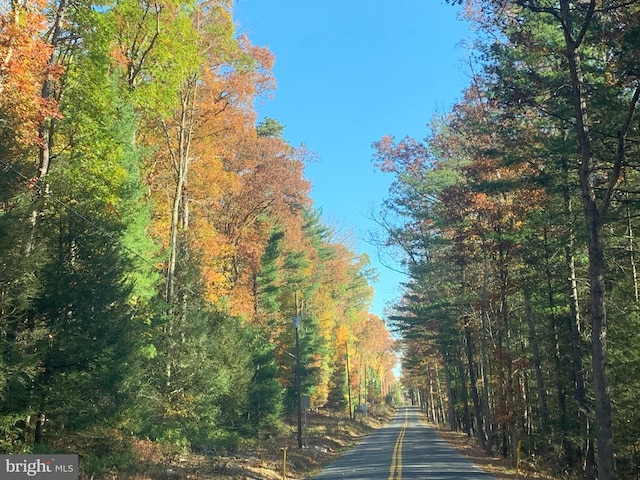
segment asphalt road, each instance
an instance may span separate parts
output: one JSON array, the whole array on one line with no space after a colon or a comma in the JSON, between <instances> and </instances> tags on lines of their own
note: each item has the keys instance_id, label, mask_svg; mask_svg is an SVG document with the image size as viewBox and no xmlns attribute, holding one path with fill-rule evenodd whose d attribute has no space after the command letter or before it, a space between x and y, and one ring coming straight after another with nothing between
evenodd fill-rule
<instances>
[{"instance_id":1,"label":"asphalt road","mask_svg":"<svg viewBox=\"0 0 640 480\"><path fill-rule=\"evenodd\" d=\"M452 448L432 429L420 422L417 407L402 407L397 410L396 418L386 426L374 432L355 447L347 452L338 460L327 467L318 475L310 478L314 480L335 480L339 479L362 480L415 480L419 479L438 480L495 480L495 478L481 470Z\"/></svg>"}]
</instances>

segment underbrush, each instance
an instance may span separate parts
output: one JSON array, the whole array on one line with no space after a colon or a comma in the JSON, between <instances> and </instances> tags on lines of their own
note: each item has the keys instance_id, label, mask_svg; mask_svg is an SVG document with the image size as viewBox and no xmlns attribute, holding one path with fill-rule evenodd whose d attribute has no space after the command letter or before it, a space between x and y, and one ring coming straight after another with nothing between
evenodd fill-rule
<instances>
[{"instance_id":1,"label":"underbrush","mask_svg":"<svg viewBox=\"0 0 640 480\"><path fill-rule=\"evenodd\" d=\"M298 449L296 417L286 418L280 430L267 438L242 438L235 435L229 443L226 436L221 436L208 444L187 446L182 442L163 442L128 437L115 430L93 435L82 435L55 445L56 451L80 454L80 480L170 480L253 479L269 480L306 478L319 471L327 464L374 430L383 426L393 418L394 410L380 406L369 409L369 415L352 420L344 413L328 410L309 412L303 418L303 448ZM474 439L461 433L440 430L441 436L454 448L500 480L530 478L545 480L560 478L540 473L545 469L525 455L518 473L514 468L512 460L484 454Z\"/></svg>"},{"instance_id":2,"label":"underbrush","mask_svg":"<svg viewBox=\"0 0 640 480\"><path fill-rule=\"evenodd\" d=\"M287 478L303 478L319 470L327 463L375 429L387 423L393 416L393 410L381 407L370 409L368 417L353 421L344 413L326 410L315 412L307 412L303 420L303 448L298 449L296 417L287 418L280 432L266 439L245 439L237 438L231 443L220 442L214 445L195 445L188 448L181 444L171 444L142 439L127 438L115 432L109 432L101 437L87 437L75 439L73 446L67 444L67 449L74 449L81 457L81 480L178 480L241 479L250 478L268 480L283 479L283 469Z\"/></svg>"}]
</instances>

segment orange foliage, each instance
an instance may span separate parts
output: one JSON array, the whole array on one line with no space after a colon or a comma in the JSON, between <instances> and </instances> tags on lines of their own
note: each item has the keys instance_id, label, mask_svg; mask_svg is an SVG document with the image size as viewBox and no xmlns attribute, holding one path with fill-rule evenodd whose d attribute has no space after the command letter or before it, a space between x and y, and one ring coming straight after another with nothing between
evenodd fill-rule
<instances>
[{"instance_id":1,"label":"orange foliage","mask_svg":"<svg viewBox=\"0 0 640 480\"><path fill-rule=\"evenodd\" d=\"M188 147L187 174L181 194L188 203L188 227L191 246L201 252L203 260L202 273L209 300L215 302L227 297L231 313L249 318L253 316L255 304L254 279L260 268L260 262L274 222L284 225L288 236L300 238L301 224L301 209L310 205L308 196L309 184L304 178L304 152L293 149L281 138L258 137L254 124L256 115L253 106L256 96L261 95L273 87L272 67L273 57L267 48L253 47L246 37L240 37L236 43L218 44L211 38L201 36L202 45L212 43L206 51L192 111L188 111L192 123L188 126L191 142ZM185 131L183 102L183 109L175 113L173 118L159 122L145 140L152 144L165 143L166 149L158 151L148 172L149 184L156 203L154 233L168 247L171 211L176 193L177 161L186 149L173 132L181 128Z\"/></svg>"},{"instance_id":2,"label":"orange foliage","mask_svg":"<svg viewBox=\"0 0 640 480\"><path fill-rule=\"evenodd\" d=\"M483 94L472 87L466 93L465 101L456 106L450 120L453 129L460 134L436 139L437 146L445 146L447 158L468 158L467 164L459 167L463 181L444 189L440 196L442 208L439 212L449 226L443 231L460 246L464 247L460 254L480 243L497 239L503 240L508 235L512 240L523 227L523 219L532 211L542 208L545 198L542 188L532 188L532 183L526 184L521 180L536 176L535 161L530 152L522 155L528 162L512 162L508 165L500 153L507 150L513 155L517 148L507 147L503 144L504 140L496 133L494 128L485 128L491 124L490 113L493 105L478 100ZM518 248L519 244L510 242L509 248Z\"/></svg>"},{"instance_id":3,"label":"orange foliage","mask_svg":"<svg viewBox=\"0 0 640 480\"><path fill-rule=\"evenodd\" d=\"M234 279L233 300L235 312L247 316L252 314L253 302L244 302L252 297L253 279L260 269L260 261L274 221L284 226L290 240L295 232L301 232L301 208L309 205L310 201L307 195L310 186L303 176L304 163L282 139L257 137L253 131L253 135L240 137L235 151L224 157L225 169L236 177L236 187L224 191L216 203L210 206L207 215L216 228L236 250L231 262Z\"/></svg>"},{"instance_id":4,"label":"orange foliage","mask_svg":"<svg viewBox=\"0 0 640 480\"><path fill-rule=\"evenodd\" d=\"M43 82L48 78L54 80L63 73L60 67L48 64L54 47L42 39L49 28L45 15L42 13L47 5L45 0L38 0L29 2L11 2L11 6L0 11L0 106L16 131L16 140L23 145L35 145L38 141L38 126L44 118L59 116L56 102L51 99L43 99L41 94Z\"/></svg>"}]
</instances>

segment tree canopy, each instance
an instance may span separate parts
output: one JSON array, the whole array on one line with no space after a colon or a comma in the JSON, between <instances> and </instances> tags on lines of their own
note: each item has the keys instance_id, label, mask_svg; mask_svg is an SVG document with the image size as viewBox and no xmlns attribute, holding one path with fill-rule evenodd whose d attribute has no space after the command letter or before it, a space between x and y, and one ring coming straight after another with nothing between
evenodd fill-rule
<instances>
[{"instance_id":1,"label":"tree canopy","mask_svg":"<svg viewBox=\"0 0 640 480\"><path fill-rule=\"evenodd\" d=\"M425 402L432 418L477 436L486 449L514 458L520 441L526 454L544 457L555 469L584 478L626 478L636 469L638 440L634 409L629 409L628 394L640 380L629 368L638 361L636 251L637 190L635 180L640 122L637 109L640 98L637 65L639 2L580 1L478 1L451 1L463 5L465 14L482 33L476 49L474 76L462 99L446 114L435 119L425 140L383 138L375 144L375 163L396 177L379 222L387 227L387 244L402 251L411 279L393 320L405 343L405 383Z\"/></svg>"},{"instance_id":2,"label":"tree canopy","mask_svg":"<svg viewBox=\"0 0 640 480\"><path fill-rule=\"evenodd\" d=\"M272 118L258 119L254 103L274 88L272 53L234 30L233 2L218 0L198 2L111 0L97 4L85 1L47 0L35 2L10 2L0 8L0 331L0 452L68 451L83 454L83 471L90 477L115 460L108 456L134 444L134 439L149 439L180 447L235 448L242 439L273 435L293 408L295 394L292 320L297 311L303 316L300 337L301 386L315 408L337 399L336 407L346 410L347 382L365 368L378 387L367 392L366 401L382 402L393 380L393 343L381 320L369 315L373 278L368 257L353 252L325 225L309 196L310 182L303 171L311 153L287 143L284 126ZM367 366L344 367L342 351L355 343L362 328L376 334L376 342L358 344L358 354Z\"/></svg>"}]
</instances>

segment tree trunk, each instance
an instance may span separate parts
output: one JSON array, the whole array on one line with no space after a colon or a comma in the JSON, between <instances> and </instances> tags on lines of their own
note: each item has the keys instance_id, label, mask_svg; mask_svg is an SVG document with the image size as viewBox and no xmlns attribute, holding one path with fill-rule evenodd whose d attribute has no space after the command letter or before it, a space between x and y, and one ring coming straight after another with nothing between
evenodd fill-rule
<instances>
[{"instance_id":1,"label":"tree trunk","mask_svg":"<svg viewBox=\"0 0 640 480\"><path fill-rule=\"evenodd\" d=\"M638 284L638 280L637 263L635 257L635 246L634 231L632 222L632 218L631 209L627 205L626 211L627 229L627 233L629 245L628 249L629 253L630 264L632 269L632 275L634 291L634 299L637 304L640 300L640 293ZM627 192L626 197L627 201L629 201L629 195Z\"/></svg>"},{"instance_id":2,"label":"tree trunk","mask_svg":"<svg viewBox=\"0 0 640 480\"><path fill-rule=\"evenodd\" d=\"M457 431L457 425L455 411L455 399L454 392L452 386L452 380L450 360L449 355L445 354L443 357L443 365L445 376L446 387L447 397L447 414L450 431Z\"/></svg>"},{"instance_id":3,"label":"tree trunk","mask_svg":"<svg viewBox=\"0 0 640 480\"><path fill-rule=\"evenodd\" d=\"M608 209L611 193L604 194L610 197L604 198L599 208L597 204L593 153L590 136L586 97L579 48L583 38L574 38L571 5L570 0L561 0L560 5L561 14L575 110L575 125L580 151L580 163L578 171L582 192L582 201L587 230L589 260L590 316L592 331L592 362L597 430L598 480L613 480L614 474L613 435L611 403L607 370L607 348L606 337L607 331L605 307L605 266L603 236L604 215ZM588 14L579 32L585 32L593 14L597 0L591 0ZM620 170L612 169L609 176L610 186L615 185Z\"/></svg>"},{"instance_id":4,"label":"tree trunk","mask_svg":"<svg viewBox=\"0 0 640 480\"><path fill-rule=\"evenodd\" d=\"M516 413L513 367L513 358L511 344L511 333L508 303L509 275L507 252L508 247L502 238L498 238L498 265L500 306L498 314L498 359L498 368L499 390L500 394L499 399L502 412L502 439L503 443L502 450L503 456L507 457L509 453L509 446L513 444Z\"/></svg>"},{"instance_id":5,"label":"tree trunk","mask_svg":"<svg viewBox=\"0 0 640 480\"><path fill-rule=\"evenodd\" d=\"M30 223L31 232L29 241L26 247L26 254L30 253L35 247L36 229L39 215L44 210L43 199L49 192L49 185L45 178L50 170L51 154L55 124L51 116L45 116L40 122L38 129L38 142L39 146L38 159L38 169L36 175L38 186L36 203L31 214ZM47 41L53 46L48 61L48 66L51 71L58 61L58 47L61 42L63 31L62 27L67 7L66 0L60 0L55 13L55 18ZM54 80L48 71L42 84L41 95L43 103L51 101L54 96Z\"/></svg>"},{"instance_id":6,"label":"tree trunk","mask_svg":"<svg viewBox=\"0 0 640 480\"><path fill-rule=\"evenodd\" d=\"M477 384L477 371L474 356L473 338L472 337L470 323L470 317L466 317L464 326L465 340L465 348L468 365L470 381L470 387L473 404L476 427L476 435L480 442L482 450L486 450L486 446L487 440L485 432L482 409L482 404L479 396Z\"/></svg>"},{"instance_id":7,"label":"tree trunk","mask_svg":"<svg viewBox=\"0 0 640 480\"><path fill-rule=\"evenodd\" d=\"M52 134L52 121L50 117L45 117L40 123L38 132L39 138L39 162L37 174L37 179L41 181L43 177L48 174L50 166ZM55 18L48 41L53 47L49 60L48 65L51 70L54 67L58 60L57 48L61 40L62 34L62 25L66 11L66 0L60 0L56 12ZM44 80L41 92L41 97L45 102L50 100L54 96L53 81L49 73Z\"/></svg>"},{"instance_id":8,"label":"tree trunk","mask_svg":"<svg viewBox=\"0 0 640 480\"><path fill-rule=\"evenodd\" d=\"M540 416L543 432L548 432L549 420L544 383L542 372L541 357L538 344L530 293L527 285L525 284L523 292L525 311L529 333L528 338L533 357L533 364L536 382L536 388L538 400L538 406L540 410Z\"/></svg>"},{"instance_id":9,"label":"tree trunk","mask_svg":"<svg viewBox=\"0 0 640 480\"><path fill-rule=\"evenodd\" d=\"M613 436L611 402L609 390L609 382L607 372L607 349L606 336L607 330L605 308L605 266L600 222L596 211L587 204L592 202L586 202L585 214L593 217L589 223L589 277L591 294L590 313L592 328L592 359L597 431L598 459L598 479L607 480L614 478L613 457Z\"/></svg>"},{"instance_id":10,"label":"tree trunk","mask_svg":"<svg viewBox=\"0 0 640 480\"><path fill-rule=\"evenodd\" d=\"M428 372L429 396L429 415L431 420L434 424L438 424L436 399L434 392L434 384L433 373L429 367Z\"/></svg>"},{"instance_id":11,"label":"tree trunk","mask_svg":"<svg viewBox=\"0 0 640 480\"><path fill-rule=\"evenodd\" d=\"M482 367L483 389L483 413L485 429L487 441L485 450L487 454L491 454L493 446L493 423L490 400L490 389L488 347L487 337L489 336L488 307L488 290L487 286L488 280L488 270L485 265L484 272L481 319L481 349Z\"/></svg>"},{"instance_id":12,"label":"tree trunk","mask_svg":"<svg viewBox=\"0 0 640 480\"><path fill-rule=\"evenodd\" d=\"M581 333L582 320L580 314L578 289L574 251L575 236L573 228L574 223L572 203L568 183L568 164L567 159L563 158L563 168L565 180L563 187L564 211L565 223L568 229L565 245L565 262L568 275L569 304L570 310L569 327L571 342L572 363L574 376L576 399L580 407L580 413L584 439L584 470L586 480L594 480L597 475L594 446L591 436L590 418L589 413L591 408L588 404L586 392Z\"/></svg>"},{"instance_id":13,"label":"tree trunk","mask_svg":"<svg viewBox=\"0 0 640 480\"><path fill-rule=\"evenodd\" d=\"M477 370L474 355L474 348L471 327L472 316L463 314L464 328L464 347L467 360L467 364L469 375L470 390L473 404L475 424L475 433L480 442L482 450L486 450L486 441L482 411L482 407L478 393L477 380ZM461 287L463 299L466 295L466 290L467 280L465 264L461 262ZM470 304L464 306L471 311Z\"/></svg>"},{"instance_id":14,"label":"tree trunk","mask_svg":"<svg viewBox=\"0 0 640 480\"><path fill-rule=\"evenodd\" d=\"M460 371L460 379L461 385L460 389L463 405L463 409L462 428L465 434L471 437L473 429L473 425L468 398L467 381L467 377L464 364L464 360L461 354L457 358Z\"/></svg>"},{"instance_id":15,"label":"tree trunk","mask_svg":"<svg viewBox=\"0 0 640 480\"><path fill-rule=\"evenodd\" d=\"M438 424L444 424L446 420L446 416L443 399L444 395L442 391L437 365L436 366L435 371L436 389L436 393L438 401Z\"/></svg>"},{"instance_id":16,"label":"tree trunk","mask_svg":"<svg viewBox=\"0 0 640 480\"><path fill-rule=\"evenodd\" d=\"M34 439L34 445L42 445L43 443L44 428L46 423L46 414L42 412L37 415L35 428Z\"/></svg>"},{"instance_id":17,"label":"tree trunk","mask_svg":"<svg viewBox=\"0 0 640 480\"><path fill-rule=\"evenodd\" d=\"M179 232L187 230L189 225L188 220L188 204L187 189L191 144L195 119L194 107L197 87L196 79L192 77L185 81L181 103L180 117L176 125L176 145L173 144L170 126L164 126L169 152L172 158L174 166L176 183L171 211L169 249L169 258L166 273L166 300L169 305L173 304L175 292L175 274L178 257L179 245Z\"/></svg>"}]
</instances>

